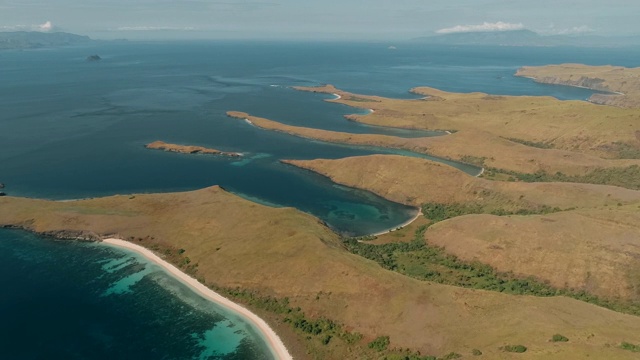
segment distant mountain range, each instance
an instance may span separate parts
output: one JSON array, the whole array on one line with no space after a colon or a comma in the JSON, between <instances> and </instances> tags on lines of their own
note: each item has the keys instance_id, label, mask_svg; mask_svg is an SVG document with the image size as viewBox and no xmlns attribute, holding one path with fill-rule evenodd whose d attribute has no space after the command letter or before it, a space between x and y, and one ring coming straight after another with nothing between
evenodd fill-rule
<instances>
[{"instance_id":1,"label":"distant mountain range","mask_svg":"<svg viewBox=\"0 0 640 360\"><path fill-rule=\"evenodd\" d=\"M422 37L413 40L431 44L466 45L491 45L514 46L560 46L601 47L614 47L621 46L640 45L640 37L636 36L616 37L607 37L591 35L541 35L533 31L524 29L524 30L499 31L485 32L466 32L442 34Z\"/></svg>"},{"instance_id":2,"label":"distant mountain range","mask_svg":"<svg viewBox=\"0 0 640 360\"><path fill-rule=\"evenodd\" d=\"M54 32L50 33L46 32L33 32L19 31L17 32L0 32L0 50L7 49L31 49L47 47L52 47L74 45L88 43L92 41L88 36L84 36L62 32Z\"/></svg>"}]
</instances>

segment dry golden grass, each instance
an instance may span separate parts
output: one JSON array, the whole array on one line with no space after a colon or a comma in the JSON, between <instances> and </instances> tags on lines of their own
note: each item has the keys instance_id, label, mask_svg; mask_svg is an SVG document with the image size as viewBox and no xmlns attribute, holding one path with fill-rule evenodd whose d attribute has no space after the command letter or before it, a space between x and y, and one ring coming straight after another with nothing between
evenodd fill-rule
<instances>
[{"instance_id":1,"label":"dry golden grass","mask_svg":"<svg viewBox=\"0 0 640 360\"><path fill-rule=\"evenodd\" d=\"M185 249L192 262L198 264L198 275L219 286L239 286L280 297L289 296L294 306L301 306L309 316L325 316L341 322L370 339L380 335L390 335L392 346L409 347L429 354L442 354L454 351L466 355L474 348L481 349L487 358L507 359L513 356L497 349L504 344L525 344L530 350L517 358L530 359L582 359L588 355L597 358L633 359L635 354L610 346L625 341L640 343L640 318L613 312L568 298L540 298L471 290L417 281L382 269L376 264L346 252L339 245L339 239L316 219L293 209L275 209L252 203L213 187L197 191L182 193L121 196L66 202L59 202L7 197L0 199L0 225L22 226L33 231L86 230L102 236L115 234L123 238L147 238L145 245L162 244ZM549 343L548 339L557 332L571 338L570 342L562 344Z\"/></svg>"},{"instance_id":2,"label":"dry golden grass","mask_svg":"<svg viewBox=\"0 0 640 360\"><path fill-rule=\"evenodd\" d=\"M608 158L620 157L619 145L640 149L640 114L639 110L596 105L582 101L561 101L551 97L517 96L494 96L483 93L471 93L467 94L451 93L428 87L415 88L411 91L426 96L421 100L401 100L350 94L331 87L320 88L297 88L300 90L335 93L341 95L341 99L327 101L340 103L359 108L370 108L376 112L368 115L349 115L350 119L373 125L432 130L453 130L475 133L486 132L496 137L539 143L561 150L573 151Z\"/></svg>"},{"instance_id":3,"label":"dry golden grass","mask_svg":"<svg viewBox=\"0 0 640 360\"><path fill-rule=\"evenodd\" d=\"M603 159L595 156L562 150L550 149L541 149L527 146L504 139L483 131L461 131L447 136L418 138L403 138L392 136L372 134L353 134L287 125L271 120L254 116L241 112L231 111L227 113L230 117L249 120L253 125L268 130L282 132L301 137L329 142L385 147L403 149L458 160L462 160L465 156L484 157L485 165L501 169L525 173L534 173L538 171L545 171L551 173L561 172L571 175L583 175L597 168L625 167L633 165L640 165L640 160Z\"/></svg>"},{"instance_id":4,"label":"dry golden grass","mask_svg":"<svg viewBox=\"0 0 640 360\"><path fill-rule=\"evenodd\" d=\"M616 66L591 66L579 64L563 64L535 67L523 67L517 71L516 76L529 77L540 83L574 86L618 94L594 94L590 99L593 103L632 108L640 108L640 68L628 68Z\"/></svg>"},{"instance_id":5,"label":"dry golden grass","mask_svg":"<svg viewBox=\"0 0 640 360\"><path fill-rule=\"evenodd\" d=\"M555 287L579 289L604 298L618 298L640 302L640 285L638 278L640 271L640 211L636 207L628 210L581 210L550 214L542 216L512 216L472 215L459 217L436 224L429 229L426 236L428 243L445 247L447 252L469 261L476 260L490 265L500 271L513 272L522 277L532 276L547 281Z\"/></svg>"},{"instance_id":6,"label":"dry golden grass","mask_svg":"<svg viewBox=\"0 0 640 360\"><path fill-rule=\"evenodd\" d=\"M470 176L465 173L446 165L424 159L392 155L375 155L332 160L319 159L315 160L288 160L283 162L325 175L335 182L348 186L369 190L390 200L409 205L418 206L427 202L456 203L478 201L494 207L526 207L540 205L564 208L586 208L640 203L640 191L636 191L612 186L570 183L533 183L492 181Z\"/></svg>"},{"instance_id":7,"label":"dry golden grass","mask_svg":"<svg viewBox=\"0 0 640 360\"><path fill-rule=\"evenodd\" d=\"M580 289L602 297L640 301L640 285L637 281L640 270L640 202L640 192L611 186L567 183L522 183L491 181L469 176L448 166L421 159L398 156L377 155L333 160L287 161L287 163L320 173L343 185L366 189L391 200L415 206L430 202L449 204L458 203L478 204L486 211L501 209L512 211L520 209L535 209L543 206L577 210L542 216L522 216L502 217L487 215L470 215L439 223L429 229L426 234L430 244L444 246L447 252L469 261L477 260L490 265L502 272L513 272L524 277L532 276L551 283L554 287Z\"/></svg>"}]
</instances>

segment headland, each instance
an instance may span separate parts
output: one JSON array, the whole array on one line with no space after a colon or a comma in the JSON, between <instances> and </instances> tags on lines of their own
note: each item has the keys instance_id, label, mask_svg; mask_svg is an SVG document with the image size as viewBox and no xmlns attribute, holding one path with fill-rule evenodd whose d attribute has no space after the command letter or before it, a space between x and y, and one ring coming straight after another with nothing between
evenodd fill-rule
<instances>
[{"instance_id":1,"label":"headland","mask_svg":"<svg viewBox=\"0 0 640 360\"><path fill-rule=\"evenodd\" d=\"M640 108L640 68L628 68L617 66L591 66L579 64L562 64L533 67L522 67L517 71L516 76L527 77L541 83L559 85L578 87L594 90L600 92L592 95L589 99L592 103L627 108Z\"/></svg>"}]
</instances>

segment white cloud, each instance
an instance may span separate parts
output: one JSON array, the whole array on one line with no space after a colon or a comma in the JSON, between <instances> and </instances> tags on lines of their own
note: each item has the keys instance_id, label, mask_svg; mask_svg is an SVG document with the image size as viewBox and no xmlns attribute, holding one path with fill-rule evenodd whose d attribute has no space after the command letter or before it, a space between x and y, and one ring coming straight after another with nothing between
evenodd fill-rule
<instances>
[{"instance_id":1,"label":"white cloud","mask_svg":"<svg viewBox=\"0 0 640 360\"><path fill-rule=\"evenodd\" d=\"M163 27L151 26L128 26L124 27L119 27L115 30L120 31L192 31L197 29L193 27L167 27L161 26Z\"/></svg>"},{"instance_id":2,"label":"white cloud","mask_svg":"<svg viewBox=\"0 0 640 360\"><path fill-rule=\"evenodd\" d=\"M56 28L51 21L46 21L45 23L32 25L18 25L0 26L0 31L30 31L49 32L55 30Z\"/></svg>"},{"instance_id":3,"label":"white cloud","mask_svg":"<svg viewBox=\"0 0 640 360\"><path fill-rule=\"evenodd\" d=\"M585 25L581 25L583 26L578 26L570 28L564 29L555 29L551 32L555 33L553 34L564 35L581 34L595 31L589 27Z\"/></svg>"},{"instance_id":4,"label":"white cloud","mask_svg":"<svg viewBox=\"0 0 640 360\"><path fill-rule=\"evenodd\" d=\"M53 28L53 24L50 22L52 21L46 21L46 22L37 26L38 30L44 32L48 32L52 30Z\"/></svg>"},{"instance_id":5,"label":"white cloud","mask_svg":"<svg viewBox=\"0 0 640 360\"><path fill-rule=\"evenodd\" d=\"M436 31L436 33L441 34L457 33L470 32L483 32L506 31L519 30L524 29L523 23L512 23L498 22L492 23L484 22L483 24L477 25L459 25L452 27L448 28L444 28Z\"/></svg>"}]
</instances>

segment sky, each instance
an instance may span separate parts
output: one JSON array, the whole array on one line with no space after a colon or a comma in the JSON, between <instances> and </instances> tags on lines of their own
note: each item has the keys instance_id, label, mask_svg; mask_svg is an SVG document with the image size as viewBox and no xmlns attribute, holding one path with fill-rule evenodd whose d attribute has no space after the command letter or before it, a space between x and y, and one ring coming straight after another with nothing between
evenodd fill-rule
<instances>
[{"instance_id":1,"label":"sky","mask_svg":"<svg viewBox=\"0 0 640 360\"><path fill-rule=\"evenodd\" d=\"M381 40L406 39L437 34L466 31L499 31L519 29L528 29L544 34L640 35L640 0L368 0L148 0L0 0L0 31L30 30L41 31L64 31L88 35L100 39L126 38L133 39L193 38L306 39Z\"/></svg>"}]
</instances>

